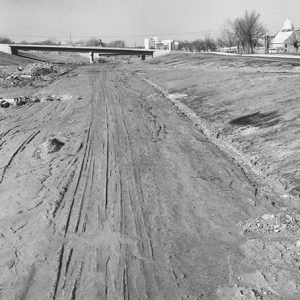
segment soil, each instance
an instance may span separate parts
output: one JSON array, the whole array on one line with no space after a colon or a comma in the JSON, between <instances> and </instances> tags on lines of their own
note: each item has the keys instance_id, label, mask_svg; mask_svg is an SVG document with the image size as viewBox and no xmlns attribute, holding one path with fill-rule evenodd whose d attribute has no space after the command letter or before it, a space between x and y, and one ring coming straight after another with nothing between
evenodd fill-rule
<instances>
[{"instance_id":1,"label":"soil","mask_svg":"<svg viewBox=\"0 0 300 300\"><path fill-rule=\"evenodd\" d=\"M299 272L300 250L300 216L295 189L298 185L299 139L297 112L296 92L297 68L286 62L269 62L270 66L251 58L223 58L205 55L189 56L185 55L168 56L148 61L112 59L100 64L73 66L71 71L56 78L43 87L12 87L1 90L3 97L29 96L48 99L53 94L55 101L30 101L23 105L0 109L0 299L272 299L296 299L300 297ZM252 156L264 166L268 163L270 175L260 172L247 160ZM281 183L289 186L282 194ZM256 97L265 94L266 103ZM283 176L285 171L295 176Z\"/></svg>"},{"instance_id":2,"label":"soil","mask_svg":"<svg viewBox=\"0 0 300 300\"><path fill-rule=\"evenodd\" d=\"M256 173L269 182L274 182L285 196L287 202L291 202L290 194L296 197L294 205L298 207L298 200L300 196L300 145L299 116L300 112L299 97L297 88L300 72L297 60L277 59L273 60L260 58L238 57L225 57L220 55L202 54L192 54L188 55L177 54L152 61L149 65L147 71L151 79L157 82L169 93L184 93L188 95L180 101L199 116L212 135L220 139L220 144L225 144L242 154L243 158Z\"/></svg>"}]
</instances>

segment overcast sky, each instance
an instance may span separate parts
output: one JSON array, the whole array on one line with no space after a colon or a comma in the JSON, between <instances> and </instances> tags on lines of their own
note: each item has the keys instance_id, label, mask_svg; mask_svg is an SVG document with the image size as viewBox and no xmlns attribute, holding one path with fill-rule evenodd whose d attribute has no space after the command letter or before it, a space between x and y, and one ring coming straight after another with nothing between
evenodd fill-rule
<instances>
[{"instance_id":1,"label":"overcast sky","mask_svg":"<svg viewBox=\"0 0 300 300\"><path fill-rule=\"evenodd\" d=\"M7 36L16 41L24 40L37 41L54 36L59 40L68 40L71 31L73 41L82 38L87 39L91 36L101 37L104 42L119 39L125 40L129 46L142 45L144 37L155 36L165 39L183 39L192 40L208 34L216 38L226 20L241 16L245 10L255 10L261 14L261 19L268 29L269 33L273 34L280 30L285 19L289 16L295 27L300 26L300 0L294 0L105 0L0 0L0 36Z\"/></svg>"}]
</instances>

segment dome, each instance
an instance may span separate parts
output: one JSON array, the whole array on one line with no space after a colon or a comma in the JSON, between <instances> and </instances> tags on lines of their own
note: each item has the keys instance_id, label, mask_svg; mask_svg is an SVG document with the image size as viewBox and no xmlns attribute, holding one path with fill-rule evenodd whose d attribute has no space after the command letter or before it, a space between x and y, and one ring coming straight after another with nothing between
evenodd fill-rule
<instances>
[{"instance_id":1,"label":"dome","mask_svg":"<svg viewBox=\"0 0 300 300\"><path fill-rule=\"evenodd\" d=\"M283 32L288 31L293 31L294 29L294 27L291 21L289 20L291 19L288 19L284 22L282 30Z\"/></svg>"}]
</instances>

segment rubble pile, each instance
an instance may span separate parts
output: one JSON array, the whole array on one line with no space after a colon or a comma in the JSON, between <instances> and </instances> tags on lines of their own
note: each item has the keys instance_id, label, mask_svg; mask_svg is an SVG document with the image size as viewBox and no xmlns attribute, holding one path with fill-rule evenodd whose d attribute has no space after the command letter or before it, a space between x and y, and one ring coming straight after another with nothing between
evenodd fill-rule
<instances>
[{"instance_id":1,"label":"rubble pile","mask_svg":"<svg viewBox=\"0 0 300 300\"><path fill-rule=\"evenodd\" d=\"M47 83L51 83L58 77L68 72L68 70L54 65L50 63L37 63L35 64L30 64L25 67L17 67L15 72L8 74L5 70L1 70L0 75L0 85L2 88L17 87L25 87L29 86L34 87L44 87Z\"/></svg>"},{"instance_id":2,"label":"rubble pile","mask_svg":"<svg viewBox=\"0 0 300 300\"><path fill-rule=\"evenodd\" d=\"M16 107L25 105L29 103L48 102L65 100L67 99L65 95L59 96L53 95L50 95L41 97L37 96L32 96L28 97L24 96L12 98L8 98L2 99L0 96L0 107L3 108L9 108L10 106L14 106Z\"/></svg>"},{"instance_id":3,"label":"rubble pile","mask_svg":"<svg viewBox=\"0 0 300 300\"><path fill-rule=\"evenodd\" d=\"M248 241L241 247L246 256L250 259L258 261L262 265L266 265L275 264L278 266L284 267L289 266L289 268L299 266L300 258L300 241L294 242L294 243L286 241L273 241L266 243L256 239Z\"/></svg>"},{"instance_id":4,"label":"rubble pile","mask_svg":"<svg viewBox=\"0 0 300 300\"><path fill-rule=\"evenodd\" d=\"M276 215L270 214L266 214L259 217L247 223L243 228L243 233L247 234L252 233L268 234L285 233L294 233L300 230L300 215L292 213L287 213L283 213L275 214Z\"/></svg>"}]
</instances>

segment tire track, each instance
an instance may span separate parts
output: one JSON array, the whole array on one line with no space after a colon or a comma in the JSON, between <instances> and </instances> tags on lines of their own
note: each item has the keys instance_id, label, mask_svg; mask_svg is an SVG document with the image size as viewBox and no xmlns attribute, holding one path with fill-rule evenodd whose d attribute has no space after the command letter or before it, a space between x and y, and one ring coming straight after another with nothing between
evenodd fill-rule
<instances>
[{"instance_id":1,"label":"tire track","mask_svg":"<svg viewBox=\"0 0 300 300\"><path fill-rule=\"evenodd\" d=\"M82 174L83 174L85 161L86 161L87 151L87 149L89 145L90 136L91 132L91 126L92 124L90 123L87 134L87 139L86 137L84 152L82 160L80 167L79 173L78 175L76 184L72 199L71 201L69 210L65 226L64 235L66 236L67 233L69 229L71 216L72 214L73 208L75 201L75 197L79 188Z\"/></svg>"},{"instance_id":2,"label":"tire track","mask_svg":"<svg viewBox=\"0 0 300 300\"><path fill-rule=\"evenodd\" d=\"M3 170L0 179L0 184L3 182L5 174L18 154L24 150L25 146L31 142L40 132L40 130L38 130L30 135L30 136L25 139L23 143L21 143L21 144L11 156L8 162L3 168Z\"/></svg>"}]
</instances>

